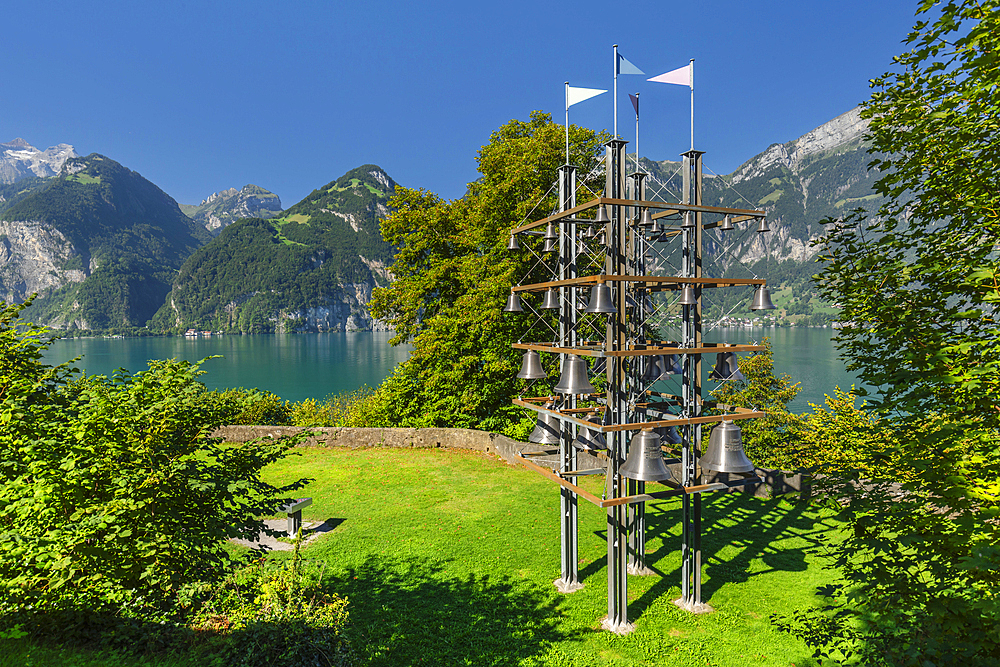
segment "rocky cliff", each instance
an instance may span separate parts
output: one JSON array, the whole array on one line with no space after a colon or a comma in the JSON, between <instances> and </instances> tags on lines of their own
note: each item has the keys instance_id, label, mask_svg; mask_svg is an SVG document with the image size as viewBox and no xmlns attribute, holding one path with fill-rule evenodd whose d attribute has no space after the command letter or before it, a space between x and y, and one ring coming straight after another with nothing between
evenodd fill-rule
<instances>
[{"instance_id":1,"label":"rocky cliff","mask_svg":"<svg viewBox=\"0 0 1000 667\"><path fill-rule=\"evenodd\" d=\"M281 213L281 202L278 196L259 186L248 184L240 190L232 188L215 193L202 201L200 205L183 207L185 214L201 224L214 235L218 235L225 227L239 219L248 218L271 218Z\"/></svg>"}]
</instances>

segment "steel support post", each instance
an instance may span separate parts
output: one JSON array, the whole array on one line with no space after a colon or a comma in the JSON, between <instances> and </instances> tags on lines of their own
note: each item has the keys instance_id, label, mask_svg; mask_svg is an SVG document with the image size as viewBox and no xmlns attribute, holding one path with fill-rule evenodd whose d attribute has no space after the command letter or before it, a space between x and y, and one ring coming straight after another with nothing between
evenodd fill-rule
<instances>
[{"instance_id":1,"label":"steel support post","mask_svg":"<svg viewBox=\"0 0 1000 667\"><path fill-rule=\"evenodd\" d=\"M629 531L628 559L627 572L631 575L651 575L656 573L646 566L645 551L645 502L628 505L629 511L628 521ZM645 232L637 223L642 212L639 207L632 207L630 217L633 221L630 232L630 243L628 257L629 275L646 275L645 255L646 249ZM648 295L645 291L636 291L633 295L636 306L634 315L629 321L629 333L634 338L645 338L647 324L645 320ZM628 185L630 191L627 198L634 200L645 200L645 173L636 172L630 175ZM635 358L632 369L633 377L633 384L637 391L643 387L640 379L644 376L649 357L641 356ZM644 494L647 486L644 481L628 480L628 495ZM636 416L641 421L645 421L647 415Z\"/></svg>"},{"instance_id":2,"label":"steel support post","mask_svg":"<svg viewBox=\"0 0 1000 667\"><path fill-rule=\"evenodd\" d=\"M605 629L621 634L630 632L634 627L627 621L627 602L628 510L626 505L618 505L608 509L607 523L608 573L608 614L601 624ZM607 274L621 276L626 268L627 236L626 212L623 206L613 204L608 212L610 217L608 243ZM607 401L613 423L618 424L629 418L627 402L628 387L624 357L616 356L608 360ZM625 192L625 140L615 139L607 144L605 197L623 199ZM627 328L626 290L623 283L616 282L611 285L613 299L618 312L608 317L606 349L623 350L627 345ZM608 469L608 494L612 498L623 497L626 492L624 481L619 472L627 453L628 434L624 432L608 433L609 462Z\"/></svg>"},{"instance_id":3,"label":"steel support post","mask_svg":"<svg viewBox=\"0 0 1000 667\"><path fill-rule=\"evenodd\" d=\"M561 576L553 583L560 592L571 593L583 588L578 575L578 494L560 486L561 547ZM577 287L560 286L559 328L561 346L573 346L576 342L576 319ZM560 247L559 280L577 278L577 246L576 223L562 221L560 225ZM578 470L576 449L572 445L578 427L570 422L563 422L560 446L561 471ZM568 210L576 205L576 166L564 165L560 170L560 210ZM563 407L576 408L576 398L571 395ZM569 479L576 485L576 476Z\"/></svg>"},{"instance_id":4,"label":"steel support post","mask_svg":"<svg viewBox=\"0 0 1000 667\"><path fill-rule=\"evenodd\" d=\"M701 598L701 493L682 497L682 597L675 602L681 607L696 614L712 610ZM701 354L685 354L683 370L683 414L687 417L700 417L702 412L702 371ZM702 213L686 213L692 217L683 228L683 277L699 279L702 275ZM683 154L683 203L700 206L702 202L702 151L691 150ZM685 487L697 484L697 462L701 448L701 430L699 425L685 425L682 446L682 482ZM702 343L702 285L696 285L697 304L683 307L683 347L700 347Z\"/></svg>"}]
</instances>

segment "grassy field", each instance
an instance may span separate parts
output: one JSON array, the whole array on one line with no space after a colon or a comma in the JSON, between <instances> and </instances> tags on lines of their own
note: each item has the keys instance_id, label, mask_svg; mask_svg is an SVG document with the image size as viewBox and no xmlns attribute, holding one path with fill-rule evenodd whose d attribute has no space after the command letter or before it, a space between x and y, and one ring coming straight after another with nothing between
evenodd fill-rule
<instances>
[{"instance_id":1,"label":"grassy field","mask_svg":"<svg viewBox=\"0 0 1000 667\"><path fill-rule=\"evenodd\" d=\"M580 504L580 573L586 588L568 596L557 593L551 582L559 576L558 489L552 483L531 472L483 454L455 450L341 449L303 449L268 470L270 481L281 483L306 476L315 479L303 493L314 498L303 519L336 521L337 527L307 547L305 557L325 560L327 581L350 601L351 641L362 665L595 665L718 665L723 666L814 665L810 652L797 638L774 631L768 616L818 604L814 589L832 578L817 560L818 546L824 537L836 539L838 526L823 512L804 504L758 500L741 493L707 495L703 524L704 597L717 611L696 617L678 609L671 602L679 596L680 501L676 500L649 503L647 552L655 576L629 577L629 619L636 625L635 633L622 637L598 630L607 609L605 514L585 501ZM104 657L33 649L32 663L25 662L22 646L17 657L0 658L0 665L184 665L184 661L110 662Z\"/></svg>"}]
</instances>

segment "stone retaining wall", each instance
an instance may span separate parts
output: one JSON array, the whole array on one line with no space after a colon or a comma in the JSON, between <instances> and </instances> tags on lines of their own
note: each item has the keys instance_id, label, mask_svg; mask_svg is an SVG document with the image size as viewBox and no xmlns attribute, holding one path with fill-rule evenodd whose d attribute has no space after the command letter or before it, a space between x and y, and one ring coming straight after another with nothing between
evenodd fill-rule
<instances>
[{"instance_id":1,"label":"stone retaining wall","mask_svg":"<svg viewBox=\"0 0 1000 667\"><path fill-rule=\"evenodd\" d=\"M258 438L291 436L306 431L311 432L299 446L360 448L369 447L423 448L454 448L472 450L497 455L512 464L518 464L516 455L520 450L537 451L539 446L517 441L499 434L469 429L445 428L371 428L263 426L234 426L223 426L212 435L230 442L244 442ZM759 497L773 497L777 495L794 494L804 500L809 498L811 490L811 477L804 473L796 473L758 468L754 471L766 482L757 486L735 487L730 491L752 493ZM603 459L578 451L578 469L605 467ZM740 476L723 473L715 473L704 476L704 483L734 480ZM680 479L680 463L667 463L676 478Z\"/></svg>"}]
</instances>

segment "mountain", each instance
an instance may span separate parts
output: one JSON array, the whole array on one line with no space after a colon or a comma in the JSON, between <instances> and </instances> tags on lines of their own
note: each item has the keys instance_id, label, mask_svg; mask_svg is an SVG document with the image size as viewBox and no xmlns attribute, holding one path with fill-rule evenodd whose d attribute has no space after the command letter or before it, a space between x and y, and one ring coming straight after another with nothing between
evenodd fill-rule
<instances>
[{"instance_id":1,"label":"mountain","mask_svg":"<svg viewBox=\"0 0 1000 667\"><path fill-rule=\"evenodd\" d=\"M389 212L388 202L397 184L377 165L363 165L318 189L274 219L251 218L231 223L217 237L196 251L185 261L165 303L152 322L155 329L180 331L192 327L233 332L338 331L379 328L366 311L373 287L386 284L394 249L382 240L378 221Z\"/></svg>"},{"instance_id":2,"label":"mountain","mask_svg":"<svg viewBox=\"0 0 1000 667\"><path fill-rule=\"evenodd\" d=\"M84 158L71 156L63 162L59 174L0 213L0 298L8 302L22 302L35 291L41 295L26 314L29 319L54 327L100 330L143 326L161 305L182 262L211 235L184 215L174 200L145 178L105 156L92 154Z\"/></svg>"},{"instance_id":3,"label":"mountain","mask_svg":"<svg viewBox=\"0 0 1000 667\"><path fill-rule=\"evenodd\" d=\"M181 210L192 219L201 224L213 235L218 235L229 224L243 218L271 218L281 213L281 203L278 196L259 186L249 184L239 191L232 188L216 193L203 200L199 206L181 205Z\"/></svg>"},{"instance_id":4,"label":"mountain","mask_svg":"<svg viewBox=\"0 0 1000 667\"><path fill-rule=\"evenodd\" d=\"M53 177L60 172L64 163L70 158L79 157L72 146L65 144L59 144L42 151L32 146L19 137L8 143L0 143L0 184L11 184L25 178L33 176L43 178Z\"/></svg>"},{"instance_id":5,"label":"mountain","mask_svg":"<svg viewBox=\"0 0 1000 667\"><path fill-rule=\"evenodd\" d=\"M776 304L780 306L779 320L803 323L823 323L834 311L831 304L822 304L813 299L814 289L809 278L819 270L814 261L817 250L809 243L823 234L821 219L840 215L855 208L876 212L885 200L872 189L881 174L876 170L869 171L867 166L874 158L864 137L867 125L856 108L796 139L782 144L773 144L728 175L714 175L706 167L703 183L703 202L708 205L765 210L771 232L760 235L746 227L725 239L725 250L713 232L706 236L706 274L745 277L756 275L768 279ZM682 189L680 163L669 161L656 162L643 159L640 164L647 173L647 198L661 201L677 201ZM710 154L703 158L705 165L711 165Z\"/></svg>"}]
</instances>

